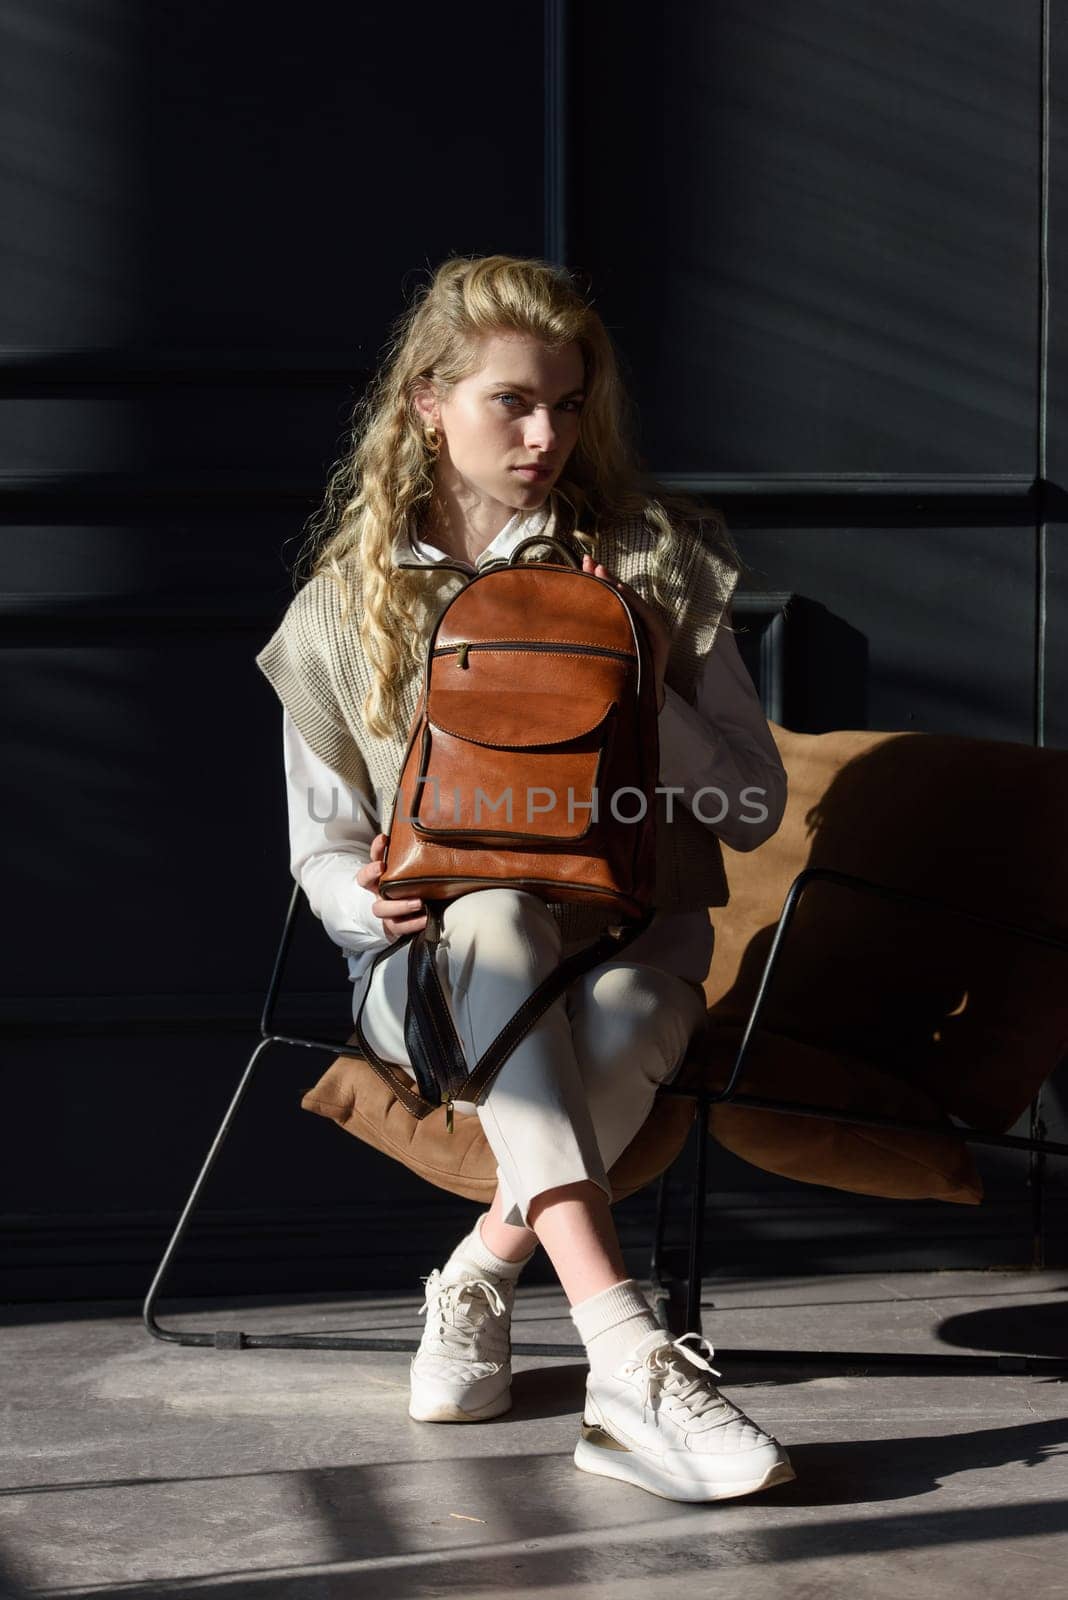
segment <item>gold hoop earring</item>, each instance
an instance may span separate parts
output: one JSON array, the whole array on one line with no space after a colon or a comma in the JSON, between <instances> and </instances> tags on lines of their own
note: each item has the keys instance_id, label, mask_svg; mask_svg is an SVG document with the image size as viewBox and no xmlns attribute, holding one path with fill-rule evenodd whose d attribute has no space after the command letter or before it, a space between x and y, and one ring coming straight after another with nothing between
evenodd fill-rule
<instances>
[{"instance_id":1,"label":"gold hoop earring","mask_svg":"<svg viewBox=\"0 0 1068 1600\"><path fill-rule=\"evenodd\" d=\"M437 454L440 449L441 443L441 438L435 425L432 425L424 430L424 438L427 445L433 454Z\"/></svg>"}]
</instances>

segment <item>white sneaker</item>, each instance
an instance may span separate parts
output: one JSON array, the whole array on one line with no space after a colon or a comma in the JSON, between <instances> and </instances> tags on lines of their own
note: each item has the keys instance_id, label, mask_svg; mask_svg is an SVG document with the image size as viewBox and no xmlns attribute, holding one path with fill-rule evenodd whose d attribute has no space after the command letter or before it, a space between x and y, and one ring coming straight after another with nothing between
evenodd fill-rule
<instances>
[{"instance_id":1,"label":"white sneaker","mask_svg":"<svg viewBox=\"0 0 1068 1600\"><path fill-rule=\"evenodd\" d=\"M481 1421L502 1413L511 1408L510 1321L515 1284L512 1279L482 1277L474 1273L445 1281L437 1268L425 1279L426 1293L420 1310L428 1313L418 1351L411 1361L409 1416L419 1421Z\"/></svg>"},{"instance_id":2,"label":"white sneaker","mask_svg":"<svg viewBox=\"0 0 1068 1600\"><path fill-rule=\"evenodd\" d=\"M662 1497L684 1501L706 1501L745 1495L795 1478L786 1450L718 1392L706 1374L721 1375L685 1340L697 1339L711 1357L714 1349L699 1335L691 1333L674 1340L662 1330L653 1330L637 1344L631 1356L608 1377L589 1375L582 1431L573 1456L576 1467L636 1485Z\"/></svg>"}]
</instances>

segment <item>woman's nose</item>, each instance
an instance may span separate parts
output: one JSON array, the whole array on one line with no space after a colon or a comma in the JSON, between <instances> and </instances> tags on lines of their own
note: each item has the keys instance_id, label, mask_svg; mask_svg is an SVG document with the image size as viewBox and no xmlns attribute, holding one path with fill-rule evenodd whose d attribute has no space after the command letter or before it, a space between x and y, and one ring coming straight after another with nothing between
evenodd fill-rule
<instances>
[{"instance_id":1,"label":"woman's nose","mask_svg":"<svg viewBox=\"0 0 1068 1600\"><path fill-rule=\"evenodd\" d=\"M528 425L527 434L527 444L538 443L545 447L551 444L556 439L556 431L549 407L535 407Z\"/></svg>"}]
</instances>

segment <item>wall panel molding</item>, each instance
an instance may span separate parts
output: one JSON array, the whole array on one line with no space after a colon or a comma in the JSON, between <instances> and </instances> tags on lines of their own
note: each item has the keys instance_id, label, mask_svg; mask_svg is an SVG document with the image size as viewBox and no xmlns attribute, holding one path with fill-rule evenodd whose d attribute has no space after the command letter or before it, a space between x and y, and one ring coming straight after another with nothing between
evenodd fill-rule
<instances>
[{"instance_id":1,"label":"wall panel molding","mask_svg":"<svg viewBox=\"0 0 1068 1600\"><path fill-rule=\"evenodd\" d=\"M825 500L852 502L869 509L880 501L898 508L902 515L940 506L978 510L996 507L1000 516L1009 508L1027 512L1033 523L1038 483L1026 474L963 474L920 476L885 474L727 474L694 472L652 474L666 488L690 495L726 501L806 502ZM48 507L52 512L109 506L187 503L257 505L263 502L317 503L322 493L322 483L311 478L243 472L189 472L177 477L162 473L89 473L57 472L0 472L0 506L11 512L20 507ZM1063 499L1064 490L1045 484L1046 505Z\"/></svg>"},{"instance_id":2,"label":"wall panel molding","mask_svg":"<svg viewBox=\"0 0 1068 1600\"><path fill-rule=\"evenodd\" d=\"M59 395L69 390L153 387L161 385L303 387L333 386L344 382L362 388L371 376L370 369L345 361L340 354L325 350L225 349L19 348L0 349L0 397Z\"/></svg>"}]
</instances>

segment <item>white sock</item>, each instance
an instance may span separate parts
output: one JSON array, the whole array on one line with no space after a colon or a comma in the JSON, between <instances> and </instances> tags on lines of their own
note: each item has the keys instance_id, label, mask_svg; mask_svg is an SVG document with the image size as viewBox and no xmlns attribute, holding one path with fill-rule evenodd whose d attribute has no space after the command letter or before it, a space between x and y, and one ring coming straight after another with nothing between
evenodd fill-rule
<instances>
[{"instance_id":1,"label":"white sock","mask_svg":"<svg viewBox=\"0 0 1068 1600\"><path fill-rule=\"evenodd\" d=\"M644 1337L654 1330L663 1331L635 1279L629 1278L602 1291L573 1306L570 1314L586 1349L593 1376L605 1376L615 1371Z\"/></svg>"},{"instance_id":2,"label":"white sock","mask_svg":"<svg viewBox=\"0 0 1068 1600\"><path fill-rule=\"evenodd\" d=\"M475 1272L517 1281L524 1265L531 1259L537 1248L537 1243L523 1262L511 1262L499 1257L486 1246L481 1237L481 1225L483 1217L489 1213L482 1213L476 1221L472 1229L456 1246L442 1270L443 1277L447 1279Z\"/></svg>"}]
</instances>

